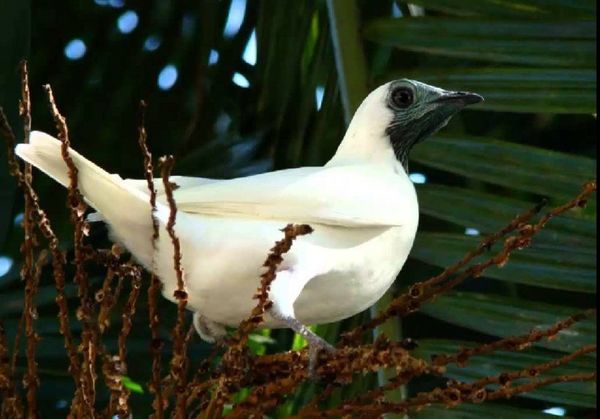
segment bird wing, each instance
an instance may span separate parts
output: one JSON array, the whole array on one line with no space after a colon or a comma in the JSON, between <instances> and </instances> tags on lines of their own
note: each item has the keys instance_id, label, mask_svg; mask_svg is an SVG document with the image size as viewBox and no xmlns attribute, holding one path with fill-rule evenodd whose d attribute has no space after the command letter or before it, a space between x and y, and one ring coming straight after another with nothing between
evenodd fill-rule
<instances>
[{"instance_id":1,"label":"bird wing","mask_svg":"<svg viewBox=\"0 0 600 419\"><path fill-rule=\"evenodd\" d=\"M405 213L416 199L411 183L408 196L406 192L408 179L388 170L375 165L351 165L327 167L307 167L277 171L243 178L204 183L193 186L182 186L173 192L179 210L190 213L221 217L233 217L278 220L285 222L317 223L330 225L354 227L393 226L401 225Z\"/></svg>"},{"instance_id":2,"label":"bird wing","mask_svg":"<svg viewBox=\"0 0 600 419\"><path fill-rule=\"evenodd\" d=\"M172 184L174 189L184 188L186 189L217 182L221 182L224 180L218 179L196 177L178 176L170 176L168 181ZM144 193L148 193L148 184L146 179L134 179L128 178L123 180L124 183ZM158 198L165 195L165 191L162 179L156 178L153 182Z\"/></svg>"}]
</instances>

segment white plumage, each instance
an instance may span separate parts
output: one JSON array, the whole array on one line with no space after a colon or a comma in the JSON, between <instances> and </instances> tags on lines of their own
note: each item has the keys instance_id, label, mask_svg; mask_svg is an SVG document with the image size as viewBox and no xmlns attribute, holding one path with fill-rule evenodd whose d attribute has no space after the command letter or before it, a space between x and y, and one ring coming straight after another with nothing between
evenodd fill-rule
<instances>
[{"instance_id":1,"label":"white plumage","mask_svg":"<svg viewBox=\"0 0 600 419\"><path fill-rule=\"evenodd\" d=\"M393 122L398 111L389 105L391 82L378 88L367 97L356 113L336 154L325 166L290 169L230 180L201 179L174 176L170 179L179 186L174 193L178 211L175 229L182 245L182 260L188 294L188 308L194 311L197 329L208 341L223 333L223 325L235 326L248 315L256 302L252 298L257 288L264 260L274 242L282 237L280 229L289 223L306 223L313 227L314 233L299 238L285 257L272 287L270 296L275 305L266 318L265 327L295 326L288 320L294 318L305 324L324 323L346 318L367 308L379 299L392 283L404 264L413 243L418 223L418 208L416 194L386 130ZM111 237L126 247L144 266L158 275L163 284L163 295L173 302L177 283L173 266L173 246L164 227L170 211L160 187L156 216L160 225L160 237L155 249L152 244L151 210L145 181L124 179L108 173L71 149L70 153L79 171L79 188L86 200L108 224ZM60 142L47 134L33 131L29 143L17 145L16 154L65 186L68 182L67 168L60 154ZM445 91L432 88L428 95L441 96ZM402 81L416 89L426 86L416 82Z\"/></svg>"}]
</instances>

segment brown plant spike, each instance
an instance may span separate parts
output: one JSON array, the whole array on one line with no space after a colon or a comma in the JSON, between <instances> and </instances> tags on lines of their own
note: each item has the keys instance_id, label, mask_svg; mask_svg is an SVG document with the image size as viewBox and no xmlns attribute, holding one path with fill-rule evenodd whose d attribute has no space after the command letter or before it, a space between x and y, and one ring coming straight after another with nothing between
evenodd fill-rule
<instances>
[{"instance_id":1,"label":"brown plant spike","mask_svg":"<svg viewBox=\"0 0 600 419\"><path fill-rule=\"evenodd\" d=\"M23 229L24 233L24 239L21 249L24 258L24 262L21 269L21 277L25 284L25 290L26 296L23 317L27 342L27 360L28 370L23 379L24 385L27 389L27 398L28 404L27 415L32 418L37 417L37 404L36 395L39 384L39 379L37 373L37 364L35 358L35 350L39 338L34 329L34 325L37 314L34 300L37 293L39 278L41 271L41 254L35 269L33 260L37 239L33 230L34 220L33 206L31 197L26 194L24 202ZM27 63L24 59L20 64L21 80L21 98L19 104L19 113L22 119L24 141L29 143L29 135L31 131L31 106L29 86L29 75ZM32 183L32 168L30 164L24 164L23 175L28 183Z\"/></svg>"},{"instance_id":2,"label":"brown plant spike","mask_svg":"<svg viewBox=\"0 0 600 419\"><path fill-rule=\"evenodd\" d=\"M462 348L458 353L450 355L436 355L432 357L432 364L442 367L452 363L464 366L469 358L489 353L501 349L512 351L520 351L525 349L544 338L550 340L556 336L559 332L570 327L575 323L585 319L593 317L596 313L595 308L584 312L573 315L557 322L551 327L547 329L532 329L529 334L521 336L512 336L487 344L482 345L472 348Z\"/></svg>"},{"instance_id":3,"label":"brown plant spike","mask_svg":"<svg viewBox=\"0 0 600 419\"><path fill-rule=\"evenodd\" d=\"M150 385L150 391L156 396L153 402L154 412L155 419L161 419L164 415L163 411L165 406L161 386L161 353L163 344L160 338L158 329L160 320L157 304L157 299L160 293L161 283L157 276L153 272L150 275L150 285L148 288L148 310L150 322L151 338L151 349L153 358L152 365L152 379ZM156 242L159 237L159 226L158 221L155 216L156 206L156 199L157 193L154 184L152 156L147 145L147 133L145 127L145 111L147 106L145 102L141 100L139 110L138 137L138 141L144 160L144 175L147 182L147 186L150 196L150 205L153 228L152 241L154 250L156 247Z\"/></svg>"},{"instance_id":4,"label":"brown plant spike","mask_svg":"<svg viewBox=\"0 0 600 419\"><path fill-rule=\"evenodd\" d=\"M9 350L4 325L0 318L0 417L5 418L24 418L24 413L22 407L22 402L14 382L14 376L10 361Z\"/></svg>"},{"instance_id":5,"label":"brown plant spike","mask_svg":"<svg viewBox=\"0 0 600 419\"><path fill-rule=\"evenodd\" d=\"M30 181L21 170L14 153L14 147L16 143L16 138L8 122L4 112L0 107L0 132L5 139L7 144L7 149L8 163L10 174L16 178L18 184L24 192L24 195L30 199L33 213L35 214L36 223L43 235L49 242L49 247L52 254L53 275L57 291L56 301L59 308L59 319L60 325L59 330L64 339L65 345L70 363L69 370L76 384L79 382L80 369L77 354L73 342L69 320L69 311L66 303L65 288L65 279L64 266L66 262L65 254L59 248L59 243L57 238L53 231L49 220L45 212L41 209L38 197L32 186Z\"/></svg>"},{"instance_id":6,"label":"brown plant spike","mask_svg":"<svg viewBox=\"0 0 600 419\"><path fill-rule=\"evenodd\" d=\"M260 286L253 298L259 301L251 312L249 317L241 322L234 337L229 344L229 348L224 355L221 368L227 375L222 374L218 381L218 387L208 409L207 417L215 417L220 414L223 406L233 390L239 388L239 383L246 368L244 364L247 355L245 349L249 334L259 326L264 320L263 316L272 304L269 299L270 286L276 276L277 269L283 261L283 255L290 250L294 241L300 236L312 233L313 229L307 224L301 225L289 224L281 230L284 234L284 238L276 242L263 264L266 270L261 276Z\"/></svg>"},{"instance_id":7,"label":"brown plant spike","mask_svg":"<svg viewBox=\"0 0 600 419\"><path fill-rule=\"evenodd\" d=\"M177 280L177 288L174 293L177 303L177 316L176 323L172 332L173 354L170 364L171 368L169 376L175 389L176 394L175 417L180 418L185 417L185 390L187 378L187 369L188 365L187 352L187 340L184 331L184 327L187 302L187 291L185 285L180 242L175 232L174 228L176 221L177 209L173 194L173 184L169 182L169 178L174 162L173 156L165 156L160 159L161 173L164 188L170 210L170 213L166 228L173 245L173 256L174 268Z\"/></svg>"},{"instance_id":8,"label":"brown plant spike","mask_svg":"<svg viewBox=\"0 0 600 419\"><path fill-rule=\"evenodd\" d=\"M68 194L68 202L74 229L74 248L76 272L75 277L75 282L78 286L78 294L80 298L80 305L77 311L77 317L83 324L81 348L82 357L81 376L81 393L82 401L88 411L93 411L96 397L95 387L96 373L95 368L97 352L97 334L93 323L91 310L92 302L89 296L89 286L87 272L85 268L86 251L84 250L83 239L89 228L84 218L84 214L87 207L78 189L78 170L69 154L70 140L66 119L59 111L50 85L44 85L47 94L51 112L55 122L58 133L58 138L61 142L61 151L62 157L68 168L69 181Z\"/></svg>"}]
</instances>

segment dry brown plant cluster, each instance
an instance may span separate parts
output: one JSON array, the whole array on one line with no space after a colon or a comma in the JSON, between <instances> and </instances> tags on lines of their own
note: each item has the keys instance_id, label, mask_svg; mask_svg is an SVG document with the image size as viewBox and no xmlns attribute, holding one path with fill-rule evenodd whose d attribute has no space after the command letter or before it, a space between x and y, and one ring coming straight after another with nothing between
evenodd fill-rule
<instances>
[{"instance_id":1,"label":"dry brown plant cluster","mask_svg":"<svg viewBox=\"0 0 600 419\"><path fill-rule=\"evenodd\" d=\"M33 186L31 166L18 163L13 152L16 136L1 111L0 131L7 141L9 169L23 191L25 203L22 279L25 295L21 321L12 350L0 320L0 418L39 418L36 398L40 383L36 353L40 339L36 331L36 295L43 265L51 258L58 310L57 326L64 340L65 355L69 361L69 371L76 388L70 403L69 417L128 417L132 414L129 403L130 391L122 380L128 369L127 342L140 293L145 290L148 296L149 330L148 345L152 354L150 391L153 395L153 418L220 417L226 404L230 406L229 417L260 417L276 408L303 383L309 380L307 350L258 356L251 354L247 346L249 334L262 324L264 312L270 307L269 288L280 264L296 238L313 230L307 225L288 225L282 229L283 236L266 255L265 270L255 296L256 306L231 337L227 338L197 370L190 371L188 344L194 333L186 314L187 294L179 241L174 231L177 208L172 193L175 186L168 179L175 160L170 156L159 159L162 180L171 212L167 228L174 250L173 269L177 272L178 288L175 292L177 316L171 335L172 353L168 371L161 371L164 343L159 336L158 328L161 321L158 309L159 279L153 275L144 275L143 269L132 260L122 261L120 248L95 249L84 243L88 228L84 215L86 208L77 187L77 169L69 156L70 139L66 121L58 109L50 85L45 88L62 146L62 156L69 169L68 205L74 230L74 260L68 262ZM520 351L543 339L551 339L578 321L595 315L595 310L575 314L546 329L536 329L527 334L509 337L454 353L437 355L427 362L410 354L416 343L408 339L394 343L381 334L373 343L364 343L365 334L391 318L405 316L419 309L420 305L453 288L469 278L478 278L491 266L504 267L513 252L531 245L533 239L552 218L578 206L584 206L589 196L596 191L596 181L591 181L570 201L549 211L534 221L545 205L541 204L518 216L499 231L484 239L477 247L437 276L415 284L404 294L393 300L384 311L370 321L344 334L334 352L321 354L315 370L326 389L298 412L298 417L376 417L387 412L402 413L436 404L452 408L464 403L477 403L506 398L559 382L596 380L596 372L544 377L544 373L585 354L597 351L595 345L586 346L550 362L479 379L470 383L453 381L398 402L385 401L384 393L425 374L442 376L448 364L465 365L471 358L499 350ZM323 410L319 404L337 387L350 383L355 375L375 372L384 368L394 368L397 374L385 384L333 408ZM152 209L156 203L152 156L146 144L147 135L144 126L144 105L142 101L138 136ZM22 96L19 107L23 123L23 138L27 141L32 126L27 65L22 63ZM104 332L111 326L108 319L120 298L123 302L117 350L110 352L103 342ZM82 328L80 339L73 336L64 285L72 279L77 285L79 304L75 315ZM104 267L106 274L101 288L91 289L86 269L91 262ZM26 340L26 371L18 378L16 371L17 354L21 338ZM491 246L502 239L502 249L479 263L471 264L473 259L491 251ZM102 384L110 393L109 403L100 407L95 395ZM233 396L245 387L250 392L241 402L233 403ZM75 264L74 278L68 278L65 269L67 262ZM154 233L147 239L155 241L160 233L154 221ZM129 295L121 295L126 281L131 283Z\"/></svg>"}]
</instances>

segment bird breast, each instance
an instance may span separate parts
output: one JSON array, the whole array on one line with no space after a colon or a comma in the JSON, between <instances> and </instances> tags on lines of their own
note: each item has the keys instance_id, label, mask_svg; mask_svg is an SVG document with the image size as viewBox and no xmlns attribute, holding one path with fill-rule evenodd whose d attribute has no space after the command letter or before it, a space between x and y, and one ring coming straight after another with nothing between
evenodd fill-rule
<instances>
[{"instance_id":1,"label":"bird breast","mask_svg":"<svg viewBox=\"0 0 600 419\"><path fill-rule=\"evenodd\" d=\"M359 245L339 252L338 257L340 261L331 271L316 277L308 283L294 305L297 317L301 321L308 324L333 322L349 317L366 309L379 300L389 288L402 268L408 256L414 240L416 228L404 226L381 229L376 233L371 231L372 237Z\"/></svg>"},{"instance_id":2,"label":"bird breast","mask_svg":"<svg viewBox=\"0 0 600 419\"><path fill-rule=\"evenodd\" d=\"M313 234L297 238L279 269L293 269L298 266L316 273L303 290L294 305L297 318L307 324L331 322L351 316L367 308L379 299L391 285L404 264L413 244L418 222L418 207L414 188L409 184L397 209L401 215L402 225L354 228L313 224ZM282 238L281 230L287 222L275 220L202 216L179 214L175 228L182 246L182 259L188 296L188 307L217 323L234 326L249 315L256 302L252 297L256 292L263 269L262 265L274 243ZM161 234L157 247L155 270L163 283L163 295L173 302L177 283L173 268L172 244L167 234ZM280 327L273 319L268 319L266 327Z\"/></svg>"}]
</instances>

